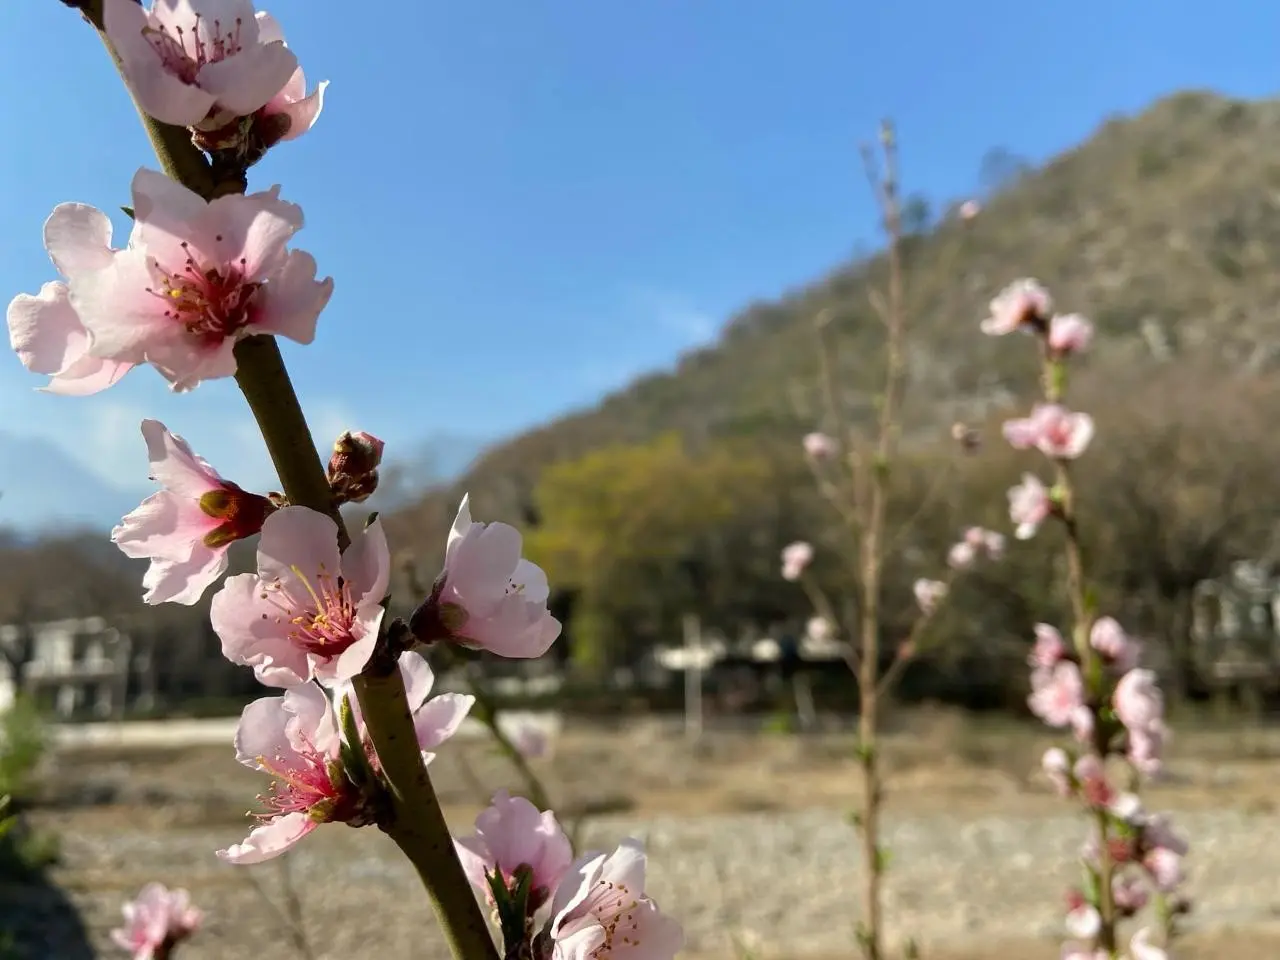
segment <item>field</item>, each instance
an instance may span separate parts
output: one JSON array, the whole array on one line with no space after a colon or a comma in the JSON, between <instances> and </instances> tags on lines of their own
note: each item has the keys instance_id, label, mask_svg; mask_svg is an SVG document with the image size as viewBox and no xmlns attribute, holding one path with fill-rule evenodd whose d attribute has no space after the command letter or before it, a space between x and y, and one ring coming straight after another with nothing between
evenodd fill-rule
<instances>
[{"instance_id":1,"label":"field","mask_svg":"<svg viewBox=\"0 0 1280 960\"><path fill-rule=\"evenodd\" d=\"M857 789L851 738L843 733L797 736L711 730L694 746L668 721L636 720L611 731L569 723L550 757L536 762L568 825L586 813L582 828L587 847L610 845L623 835L640 836L650 848L650 891L687 926L689 957L851 958L859 892L854 832L845 819ZM107 957L106 937L122 901L149 879L187 886L209 915L205 931L182 952L182 959L257 957L269 943L271 957L401 959L443 956L425 900L397 851L376 830L326 826L281 863L238 869L220 863L212 850L240 838L262 778L236 765L228 745L158 749L84 748L59 752L48 773L54 805L38 812L37 821L61 834L65 862L54 876L84 917L85 937ZM893 938L916 937L926 957L953 960L1049 960L1058 956L1062 890L1077 876L1072 862L1083 836L1083 822L1050 793L1038 772L1038 758L1049 741L1037 730L929 710L899 717L882 751L890 770L888 915ZM1195 730L1182 722L1166 781L1148 791L1151 806L1175 812L1175 823L1192 841L1190 890L1197 902L1179 958L1280 957L1280 730L1240 726ZM486 795L499 786L517 787L515 775L485 742L447 744L432 769L454 832L465 832ZM69 960L91 956L62 912L45 897L6 897L32 924L50 930L59 915L62 939L43 955ZM307 935L291 939L290 903L300 912Z\"/></svg>"}]
</instances>

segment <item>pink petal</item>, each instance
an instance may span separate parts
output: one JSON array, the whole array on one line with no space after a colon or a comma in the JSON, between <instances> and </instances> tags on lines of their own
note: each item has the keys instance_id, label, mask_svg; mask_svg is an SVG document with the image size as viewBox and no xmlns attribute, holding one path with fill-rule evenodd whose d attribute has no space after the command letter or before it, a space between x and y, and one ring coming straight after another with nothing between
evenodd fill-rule
<instances>
[{"instance_id":1,"label":"pink petal","mask_svg":"<svg viewBox=\"0 0 1280 960\"><path fill-rule=\"evenodd\" d=\"M477 835L455 839L455 848L464 871L468 879L474 887L484 893L487 897L490 893L486 875L492 868L493 858L483 839Z\"/></svg>"},{"instance_id":2,"label":"pink petal","mask_svg":"<svg viewBox=\"0 0 1280 960\"><path fill-rule=\"evenodd\" d=\"M236 731L234 742L237 762L255 769L269 769L260 762L293 755L296 751L287 734L287 725L292 716L284 709L284 698L280 696L270 696L254 700L243 709Z\"/></svg>"},{"instance_id":3,"label":"pink petal","mask_svg":"<svg viewBox=\"0 0 1280 960\"><path fill-rule=\"evenodd\" d=\"M406 698L411 712L417 711L426 701L434 683L434 674L425 657L413 651L405 651L397 658L406 689Z\"/></svg>"},{"instance_id":4,"label":"pink petal","mask_svg":"<svg viewBox=\"0 0 1280 960\"><path fill-rule=\"evenodd\" d=\"M102 269L111 265L114 253L111 247L112 225L105 213L91 206L77 203L63 203L56 206L44 225L44 238L51 260L63 276L73 280L77 274Z\"/></svg>"},{"instance_id":5,"label":"pink petal","mask_svg":"<svg viewBox=\"0 0 1280 960\"><path fill-rule=\"evenodd\" d=\"M310 344L314 339L317 320L320 313L327 304L333 292L332 277L316 281L317 266L313 256L305 251L294 250L289 253L282 269L272 277L262 290L262 315L257 325L258 331L287 337L301 344Z\"/></svg>"},{"instance_id":6,"label":"pink petal","mask_svg":"<svg viewBox=\"0 0 1280 960\"><path fill-rule=\"evenodd\" d=\"M319 83L314 91L308 96L302 96L300 92L278 108L270 109L269 113L286 115L289 119L289 127L281 140L290 140L295 139L312 128L322 111L324 95L330 81L325 80ZM300 84L304 83L302 72L300 68L295 75Z\"/></svg>"},{"instance_id":7,"label":"pink petal","mask_svg":"<svg viewBox=\"0 0 1280 960\"><path fill-rule=\"evenodd\" d=\"M147 498L112 531L112 539L128 557L163 557L173 560L189 559L202 544L204 536L218 524L217 520L205 514L194 501L163 490Z\"/></svg>"},{"instance_id":8,"label":"pink petal","mask_svg":"<svg viewBox=\"0 0 1280 960\"><path fill-rule=\"evenodd\" d=\"M640 842L632 838L625 838L610 857L604 863L601 873L601 879L610 881L616 886L626 887L634 895L639 896L645 889L646 857L643 847Z\"/></svg>"},{"instance_id":9,"label":"pink petal","mask_svg":"<svg viewBox=\"0 0 1280 960\"><path fill-rule=\"evenodd\" d=\"M335 658L325 662L318 658L314 658L314 675L322 682L329 684L338 681L350 680L360 673L367 664L376 645L381 622L385 612L383 608L379 606L362 610L356 624L353 629L360 633L360 637Z\"/></svg>"},{"instance_id":10,"label":"pink petal","mask_svg":"<svg viewBox=\"0 0 1280 960\"><path fill-rule=\"evenodd\" d=\"M68 396L85 396L97 393L113 385L136 364L110 361L86 355L75 362L63 371L53 376L47 385L39 389L50 394Z\"/></svg>"},{"instance_id":11,"label":"pink petal","mask_svg":"<svg viewBox=\"0 0 1280 960\"><path fill-rule=\"evenodd\" d=\"M426 751L436 747L453 736L462 724L475 702L475 696L452 693L443 693L429 700L414 713L414 724L420 748Z\"/></svg>"},{"instance_id":12,"label":"pink petal","mask_svg":"<svg viewBox=\"0 0 1280 960\"><path fill-rule=\"evenodd\" d=\"M243 260L245 276L258 281L283 268L286 256L286 244L303 223L302 209L294 204L283 201L272 193L260 192L248 196L233 194L215 200L209 205L207 221L214 236L216 249L208 252L217 262L231 264Z\"/></svg>"},{"instance_id":13,"label":"pink petal","mask_svg":"<svg viewBox=\"0 0 1280 960\"><path fill-rule=\"evenodd\" d=\"M223 654L232 662L252 666L258 679L266 685L288 687L310 680L311 668L304 651L291 642L279 622L280 612L267 600L262 599L262 581L254 574L242 574L227 578L222 588L212 599L210 611L211 624L221 643Z\"/></svg>"},{"instance_id":14,"label":"pink petal","mask_svg":"<svg viewBox=\"0 0 1280 960\"><path fill-rule=\"evenodd\" d=\"M603 926L594 923L585 926L568 936L555 939L554 960L595 960L606 939L606 933Z\"/></svg>"},{"instance_id":15,"label":"pink petal","mask_svg":"<svg viewBox=\"0 0 1280 960\"><path fill-rule=\"evenodd\" d=\"M135 217L134 234L149 254L175 272L180 272L188 254L182 245L185 241L203 254L212 254L214 234L206 224L211 206L199 195L159 172L142 168L134 176L131 188Z\"/></svg>"},{"instance_id":16,"label":"pink petal","mask_svg":"<svg viewBox=\"0 0 1280 960\"><path fill-rule=\"evenodd\" d=\"M104 27L113 47L123 62L125 74L142 110L161 122L181 126L191 126L203 120L214 105L215 97L196 86L187 84L168 71L142 32L149 26L147 15L135 0L104 0ZM164 4L156 4L156 12L164 12Z\"/></svg>"},{"instance_id":17,"label":"pink petal","mask_svg":"<svg viewBox=\"0 0 1280 960\"><path fill-rule=\"evenodd\" d=\"M224 60L205 64L196 75L199 86L212 94L219 106L239 116L250 116L269 102L287 83L298 66L296 55L282 43L255 44L243 46L241 52Z\"/></svg>"},{"instance_id":18,"label":"pink petal","mask_svg":"<svg viewBox=\"0 0 1280 960\"><path fill-rule=\"evenodd\" d=\"M258 552L258 572L265 581L280 580L291 596L305 596L305 592L298 582L298 571L310 579L323 570L336 577L341 570L336 523L328 515L300 506L288 506L275 511L263 524Z\"/></svg>"},{"instance_id":19,"label":"pink petal","mask_svg":"<svg viewBox=\"0 0 1280 960\"><path fill-rule=\"evenodd\" d=\"M325 755L336 755L340 742L339 720L329 696L319 687L311 682L287 689L283 697L284 710L293 717L286 727L292 748L301 751L310 747Z\"/></svg>"},{"instance_id":20,"label":"pink petal","mask_svg":"<svg viewBox=\"0 0 1280 960\"><path fill-rule=\"evenodd\" d=\"M379 518L353 539L341 558L341 570L355 597L362 603L380 604L387 595L390 575L390 555L383 527Z\"/></svg>"},{"instance_id":21,"label":"pink petal","mask_svg":"<svg viewBox=\"0 0 1280 960\"><path fill-rule=\"evenodd\" d=\"M144 593L143 602L153 605L169 601L189 606L198 602L209 587L224 575L228 567L228 558L225 550L213 550L204 548L196 551L187 560L173 560L166 558L153 558L149 567L143 578Z\"/></svg>"},{"instance_id":22,"label":"pink petal","mask_svg":"<svg viewBox=\"0 0 1280 960\"><path fill-rule=\"evenodd\" d=\"M283 32L275 18L263 11L255 13L255 20L257 32L257 42L265 44L285 42ZM285 90L289 89L287 84Z\"/></svg>"},{"instance_id":23,"label":"pink petal","mask_svg":"<svg viewBox=\"0 0 1280 960\"><path fill-rule=\"evenodd\" d=\"M151 479L161 483L167 489L178 495L197 500L210 491L223 487L222 479L205 460L193 453L186 441L180 436L170 433L164 425L157 420L147 419L142 421L141 428L146 445L151 466Z\"/></svg>"},{"instance_id":24,"label":"pink petal","mask_svg":"<svg viewBox=\"0 0 1280 960\"><path fill-rule=\"evenodd\" d=\"M145 291L153 283L145 252L137 247L117 253L110 268L78 276L70 289L70 302L91 336L95 355L117 362L140 363L148 361L149 353L184 338L185 330L164 315L165 304Z\"/></svg>"},{"instance_id":25,"label":"pink petal","mask_svg":"<svg viewBox=\"0 0 1280 960\"><path fill-rule=\"evenodd\" d=\"M74 364L88 349L89 339L80 317L71 305L67 286L60 282L50 282L42 285L39 295L19 294L10 303L6 312L11 346L25 367L35 373L54 375Z\"/></svg>"},{"instance_id":26,"label":"pink petal","mask_svg":"<svg viewBox=\"0 0 1280 960\"><path fill-rule=\"evenodd\" d=\"M253 828L244 842L216 852L217 856L225 861L241 865L259 863L280 855L317 827L318 823L303 812L295 812L277 818L266 824Z\"/></svg>"}]
</instances>

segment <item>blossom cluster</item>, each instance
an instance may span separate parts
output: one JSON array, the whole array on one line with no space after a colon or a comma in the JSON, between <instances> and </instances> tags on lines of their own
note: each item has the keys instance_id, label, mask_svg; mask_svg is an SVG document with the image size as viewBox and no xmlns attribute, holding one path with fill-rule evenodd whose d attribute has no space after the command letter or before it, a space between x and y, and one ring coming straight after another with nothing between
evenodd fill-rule
<instances>
[{"instance_id":1,"label":"blossom cluster","mask_svg":"<svg viewBox=\"0 0 1280 960\"><path fill-rule=\"evenodd\" d=\"M571 844L552 812L541 812L527 799L500 790L476 820L476 834L454 841L468 879L500 917L504 929L510 922L519 931L532 924L535 915L544 905L551 904L546 926L533 940L534 956L574 960L623 954L638 960L657 960L674 956L684 943L680 925L662 912L645 892L646 856L639 842L628 838L611 855L589 852L574 860Z\"/></svg>"},{"instance_id":2,"label":"blossom cluster","mask_svg":"<svg viewBox=\"0 0 1280 960\"><path fill-rule=\"evenodd\" d=\"M110 937L115 944L130 953L134 960L166 960L178 945L197 931L203 922L203 912L191 905L189 893L184 889L171 890L158 883L148 883L133 900L123 904L124 926L111 931Z\"/></svg>"},{"instance_id":3,"label":"blossom cluster","mask_svg":"<svg viewBox=\"0 0 1280 960\"><path fill-rule=\"evenodd\" d=\"M1134 789L1120 789L1121 767L1128 767L1128 783L1158 774L1169 733L1164 721L1164 704L1155 673L1141 665L1142 646L1113 617L1096 615L1076 572L1070 585L1078 615L1070 641L1053 624L1038 623L1028 662L1031 669L1029 707L1047 726L1070 731L1072 744L1050 748L1043 757L1043 770L1060 796L1077 802L1090 817L1093 831L1082 851L1085 884L1068 892L1066 926L1071 939L1062 949L1063 960L1111 960L1117 922L1137 916L1156 896L1166 917L1187 907L1178 896L1187 846L1163 816L1147 813ZM1080 315L1053 315L1051 296L1035 279L1016 281L993 300L983 331L994 336L1027 330L1040 340L1044 365L1045 402L1037 404L1028 417L1007 421L1002 433L1013 448L1039 450L1054 465L1055 481L1049 485L1029 471L1008 493L1009 513L1019 539L1030 539L1048 519L1064 523L1077 572L1080 564L1070 466L1087 451L1095 431L1090 415L1069 410L1060 401L1067 359L1089 347L1093 326ZM1133 937L1128 948L1131 960L1165 960L1167 949L1154 943L1151 928L1143 927Z\"/></svg>"},{"instance_id":4,"label":"blossom cluster","mask_svg":"<svg viewBox=\"0 0 1280 960\"><path fill-rule=\"evenodd\" d=\"M141 425L153 479L160 487L111 532L123 553L150 561L143 579L144 602L195 604L213 587L210 618L227 660L251 668L260 683L279 692L246 706L234 737L237 760L273 779L248 837L216 854L225 861L244 865L274 858L324 823L386 826L399 812L369 728L359 680L376 662L384 677L399 670L422 764L461 727L475 698L450 692L431 697L434 673L416 646L451 644L508 658L539 658L560 635L561 625L548 611L549 586L544 572L522 556L522 535L507 524L474 522L464 495L448 538L442 570L407 622L387 618L392 560L382 522L376 518L348 538L338 508L363 501L376 489L384 444L370 433L349 430L336 439L327 468L329 503L292 503L287 493L247 491L222 475L161 422L148 418ZM300 207L281 198L281 187L245 194L246 170L268 150L311 129L320 114L325 83L308 95L304 75L277 22L246 0L156 0L149 8L131 0L104 0L100 25L140 111L163 124L186 128L209 173L227 178L204 193L159 171L142 169L133 177L129 237L117 248L108 214L81 202L56 205L44 226L44 244L59 278L12 300L6 314L11 346L29 371L47 376L46 392L83 396L107 389L136 367L151 366L177 393L241 373L242 341L266 335L311 344L334 281L318 278L315 257L289 246L305 221ZM457 846L474 878L499 863L506 878L537 868L526 908L554 899L555 916L544 937L547 956L578 958L645 942L644 955L660 960L680 947L680 927L643 896L644 854L631 842L608 857L573 858L553 815L501 794L480 822L478 836ZM126 926L115 938L139 960L164 958L201 923L186 894L152 884L125 908ZM256 569L227 577L230 544L257 536Z\"/></svg>"}]
</instances>

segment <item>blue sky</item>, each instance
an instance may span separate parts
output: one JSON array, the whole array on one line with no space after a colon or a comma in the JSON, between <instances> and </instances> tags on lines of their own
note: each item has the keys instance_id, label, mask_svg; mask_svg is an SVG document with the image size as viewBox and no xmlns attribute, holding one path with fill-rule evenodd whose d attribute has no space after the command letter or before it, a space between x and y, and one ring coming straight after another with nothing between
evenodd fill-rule
<instances>
[{"instance_id":1,"label":"blue sky","mask_svg":"<svg viewBox=\"0 0 1280 960\"><path fill-rule=\"evenodd\" d=\"M945 200L973 190L982 156L996 145L1038 161L1080 141L1110 113L1130 112L1179 87L1209 87L1240 96L1268 96L1280 77L1280 6L1260 3L1133 0L1035 4L998 0L862 3L855 0L389 0L367 5L331 0L278 0L270 6L312 80L332 80L324 115L304 139L280 147L252 172L255 190L279 182L308 218L294 245L312 252L337 286L313 347L285 350L314 427L325 441L346 425L367 429L389 440L389 455L410 455L437 437L494 438L586 404L708 339L737 307L812 279L872 236L872 214L855 151L885 114L899 123L907 188ZM0 1L0 225L0 293L32 292L54 275L40 243L41 223L56 202L75 199L110 209L128 201L128 183L137 166L154 164L130 104L95 36L56 0ZM233 384L208 383L189 396L173 396L150 369L91 399L66 399L32 392L39 380L0 356L0 432L44 435L103 479L121 486L145 485L145 459L136 423L146 415L163 419L231 478L248 485L270 485L270 467Z\"/></svg>"}]
</instances>

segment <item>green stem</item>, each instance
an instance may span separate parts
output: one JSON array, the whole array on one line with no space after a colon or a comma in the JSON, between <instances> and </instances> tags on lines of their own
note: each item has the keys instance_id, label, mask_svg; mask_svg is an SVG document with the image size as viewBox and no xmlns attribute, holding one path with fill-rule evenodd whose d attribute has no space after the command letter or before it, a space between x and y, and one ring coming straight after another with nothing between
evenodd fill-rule
<instances>
[{"instance_id":1,"label":"green stem","mask_svg":"<svg viewBox=\"0 0 1280 960\"><path fill-rule=\"evenodd\" d=\"M375 657L354 684L365 722L392 797L392 817L383 828L413 864L428 891L454 957L458 960L498 960L483 914L456 855L452 839L421 757L401 673L394 659L385 652ZM236 379L258 423L289 502L327 513L338 523L340 541L345 545L348 537L329 490L328 480L277 345L272 337L258 335L236 345L237 372ZM203 154L192 144L187 131L154 121L138 110L165 174L207 198L244 190L243 177L217 184ZM119 68L120 62L102 30L102 1L90 0L84 10Z\"/></svg>"}]
</instances>

